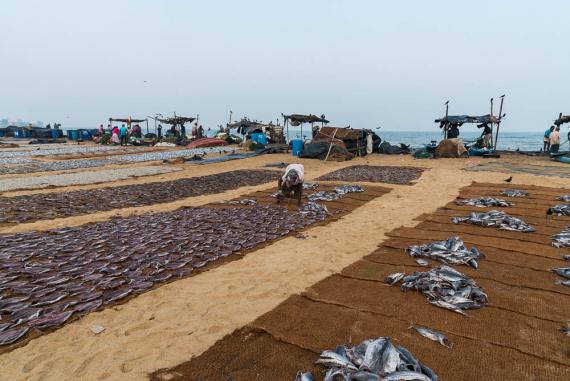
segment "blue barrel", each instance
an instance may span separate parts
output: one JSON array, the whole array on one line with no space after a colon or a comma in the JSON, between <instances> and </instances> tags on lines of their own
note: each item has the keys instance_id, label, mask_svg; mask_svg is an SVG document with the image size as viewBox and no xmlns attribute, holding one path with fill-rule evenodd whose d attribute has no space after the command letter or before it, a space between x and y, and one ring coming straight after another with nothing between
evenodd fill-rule
<instances>
[{"instance_id":1,"label":"blue barrel","mask_svg":"<svg viewBox=\"0 0 570 381\"><path fill-rule=\"evenodd\" d=\"M76 130L68 130L68 138L71 140L78 140L79 136L79 132Z\"/></svg>"},{"instance_id":2,"label":"blue barrel","mask_svg":"<svg viewBox=\"0 0 570 381\"><path fill-rule=\"evenodd\" d=\"M17 138L25 138L25 130L16 130L14 134L14 137Z\"/></svg>"},{"instance_id":3,"label":"blue barrel","mask_svg":"<svg viewBox=\"0 0 570 381\"><path fill-rule=\"evenodd\" d=\"M292 147L292 152L293 156L298 156L302 153L304 145L304 141L300 139L293 139L292 141L291 139Z\"/></svg>"},{"instance_id":4,"label":"blue barrel","mask_svg":"<svg viewBox=\"0 0 570 381\"><path fill-rule=\"evenodd\" d=\"M4 137L6 135L6 131L4 130L0 130L0 137Z\"/></svg>"},{"instance_id":5,"label":"blue barrel","mask_svg":"<svg viewBox=\"0 0 570 381\"><path fill-rule=\"evenodd\" d=\"M68 140L72 140L72 130L67 130L66 132L67 138Z\"/></svg>"},{"instance_id":6,"label":"blue barrel","mask_svg":"<svg viewBox=\"0 0 570 381\"><path fill-rule=\"evenodd\" d=\"M57 129L52 129L51 132L51 136L54 140L55 139L59 138L59 130Z\"/></svg>"},{"instance_id":7,"label":"blue barrel","mask_svg":"<svg viewBox=\"0 0 570 381\"><path fill-rule=\"evenodd\" d=\"M89 130L79 130L80 136L82 140L90 140L91 138L91 134Z\"/></svg>"}]
</instances>

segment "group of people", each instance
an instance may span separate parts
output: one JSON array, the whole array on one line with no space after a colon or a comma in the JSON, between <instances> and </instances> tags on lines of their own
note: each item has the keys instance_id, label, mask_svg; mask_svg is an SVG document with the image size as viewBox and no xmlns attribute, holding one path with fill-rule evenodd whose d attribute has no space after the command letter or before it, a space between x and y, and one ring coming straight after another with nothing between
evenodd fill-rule
<instances>
[{"instance_id":1,"label":"group of people","mask_svg":"<svg viewBox=\"0 0 570 381\"><path fill-rule=\"evenodd\" d=\"M543 149L545 152L556 153L559 151L560 145L560 126L552 126L544 132ZM570 131L568 135L570 141Z\"/></svg>"},{"instance_id":2,"label":"group of people","mask_svg":"<svg viewBox=\"0 0 570 381\"><path fill-rule=\"evenodd\" d=\"M192 127L191 133L193 138L201 138L205 137L204 128L196 123L194 123ZM176 136L180 135L182 138L186 137L186 128L183 123L180 126L180 132L177 132L176 125L172 125L167 134L167 135ZM162 137L162 131L163 127L160 123L157 128L157 139L160 141Z\"/></svg>"},{"instance_id":3,"label":"group of people","mask_svg":"<svg viewBox=\"0 0 570 381\"><path fill-rule=\"evenodd\" d=\"M102 139L106 135L110 135L110 142L114 144L119 144L122 146L128 146L129 137L142 138L142 131L141 127L137 124L128 127L124 124L121 125L121 127L108 125L106 130L102 124L98 127L98 138Z\"/></svg>"}]
</instances>

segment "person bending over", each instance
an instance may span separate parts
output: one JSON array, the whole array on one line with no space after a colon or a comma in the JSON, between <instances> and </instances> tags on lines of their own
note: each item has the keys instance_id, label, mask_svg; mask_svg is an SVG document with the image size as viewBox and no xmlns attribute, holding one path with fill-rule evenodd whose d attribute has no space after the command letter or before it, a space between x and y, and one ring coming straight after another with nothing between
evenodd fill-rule
<instances>
[{"instance_id":1,"label":"person bending over","mask_svg":"<svg viewBox=\"0 0 570 381\"><path fill-rule=\"evenodd\" d=\"M304 166L301 164L291 164L286 167L284 175L278 179L278 188L279 192L277 198L278 204L286 198L296 199L299 206L301 205L301 200L303 191L304 171Z\"/></svg>"}]
</instances>

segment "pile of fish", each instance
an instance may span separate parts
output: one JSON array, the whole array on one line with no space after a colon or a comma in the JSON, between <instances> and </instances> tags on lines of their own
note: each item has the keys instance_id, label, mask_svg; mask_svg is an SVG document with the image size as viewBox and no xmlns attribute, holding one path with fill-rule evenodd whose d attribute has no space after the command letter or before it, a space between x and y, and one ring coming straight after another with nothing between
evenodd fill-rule
<instances>
[{"instance_id":1,"label":"pile of fish","mask_svg":"<svg viewBox=\"0 0 570 381\"><path fill-rule=\"evenodd\" d=\"M552 207L548 208L547 213L549 215L566 216L570 216L570 204L560 204Z\"/></svg>"},{"instance_id":2,"label":"pile of fish","mask_svg":"<svg viewBox=\"0 0 570 381\"><path fill-rule=\"evenodd\" d=\"M215 153L230 152L235 149L228 147L213 147L209 148L201 148L170 151L148 152L140 154L132 154L112 156L100 159L88 159L66 160L47 162L36 162L32 159L20 158L8 158L0 159L0 164L9 164L13 163L18 165L0 167L0 174L32 173L37 172L67 170L96 167L114 164L126 164L135 162L154 161L165 160L180 157L189 157L195 155L202 155L210 153Z\"/></svg>"},{"instance_id":3,"label":"pile of fish","mask_svg":"<svg viewBox=\"0 0 570 381\"><path fill-rule=\"evenodd\" d=\"M570 287L570 267L564 267L562 268L558 268L552 269L553 272L562 277L566 279L563 280L558 280L557 279L556 284L562 285Z\"/></svg>"},{"instance_id":4,"label":"pile of fish","mask_svg":"<svg viewBox=\"0 0 570 381\"><path fill-rule=\"evenodd\" d=\"M320 177L318 180L329 181L345 181L368 182L376 182L396 184L410 184L411 181L416 180L421 176L423 169L415 167L393 166L379 166L357 165L337 170Z\"/></svg>"},{"instance_id":5,"label":"pile of fish","mask_svg":"<svg viewBox=\"0 0 570 381\"><path fill-rule=\"evenodd\" d=\"M552 246L559 248L566 247L570 247L570 227L567 227L560 233L552 236Z\"/></svg>"},{"instance_id":6,"label":"pile of fish","mask_svg":"<svg viewBox=\"0 0 570 381\"><path fill-rule=\"evenodd\" d=\"M375 339L365 340L358 345L350 348L345 345L339 346L333 350L324 350L316 362L327 369L324 381L397 381L403 380L430 381L439 381L438 376L428 367L415 358L406 348L394 345L389 337L380 337ZM295 381L307 381L314 380L314 376L310 373L298 372Z\"/></svg>"},{"instance_id":7,"label":"pile of fish","mask_svg":"<svg viewBox=\"0 0 570 381\"><path fill-rule=\"evenodd\" d=\"M324 205L319 203L313 202L309 202L305 203L299 208L299 212L304 214L311 213L321 213L330 214L327 207Z\"/></svg>"},{"instance_id":8,"label":"pile of fish","mask_svg":"<svg viewBox=\"0 0 570 381\"><path fill-rule=\"evenodd\" d=\"M561 196L556 198L556 199L564 202L570 203L570 195L565 195Z\"/></svg>"},{"instance_id":9,"label":"pile of fish","mask_svg":"<svg viewBox=\"0 0 570 381\"><path fill-rule=\"evenodd\" d=\"M332 191L321 191L311 194L308 198L310 202L321 201L336 201L340 199L345 195L349 193L353 193L364 192L364 188L360 186L356 185L344 185L335 187Z\"/></svg>"},{"instance_id":10,"label":"pile of fish","mask_svg":"<svg viewBox=\"0 0 570 381\"><path fill-rule=\"evenodd\" d=\"M325 219L328 215L323 212L290 213L285 208L268 205L258 207L188 208L166 213L148 214L110 220L77 227L65 228L44 232L33 232L0 236L0 346L11 344L23 339L30 330L39 332L58 327L73 317L80 316L144 291L162 283L188 275L226 258L299 230Z\"/></svg>"},{"instance_id":11,"label":"pile of fish","mask_svg":"<svg viewBox=\"0 0 570 381\"><path fill-rule=\"evenodd\" d=\"M509 189L502 191L501 194L502 195L509 197L526 197L528 194L528 192L522 190L516 189Z\"/></svg>"},{"instance_id":12,"label":"pile of fish","mask_svg":"<svg viewBox=\"0 0 570 381\"><path fill-rule=\"evenodd\" d=\"M18 223L73 216L115 209L141 206L169 202L183 198L216 193L245 186L263 184L276 179L278 175L275 171L263 170L237 170L204 176L167 181L147 183L64 192L24 195L13 197L0 197L0 223Z\"/></svg>"},{"instance_id":13,"label":"pile of fish","mask_svg":"<svg viewBox=\"0 0 570 381\"><path fill-rule=\"evenodd\" d=\"M467 217L452 217L452 222L457 224L462 222L485 227L497 227L500 229L505 230L525 232L534 232L537 230L520 219L509 215L501 211L491 210L493 211L479 213L473 212Z\"/></svg>"},{"instance_id":14,"label":"pile of fish","mask_svg":"<svg viewBox=\"0 0 570 381\"><path fill-rule=\"evenodd\" d=\"M456 202L459 205L464 205L480 207L509 207L514 205L514 204L505 200L499 198L489 197L482 197L480 198L468 199Z\"/></svg>"},{"instance_id":15,"label":"pile of fish","mask_svg":"<svg viewBox=\"0 0 570 381\"><path fill-rule=\"evenodd\" d=\"M470 250L465 246L463 241L458 236L448 237L447 241L439 241L427 244L410 246L405 251L412 257L423 257L428 258L442 262L446 264L459 265L468 265L474 268L478 268L478 260L485 258L485 254L481 253L474 245Z\"/></svg>"},{"instance_id":16,"label":"pile of fish","mask_svg":"<svg viewBox=\"0 0 570 381\"><path fill-rule=\"evenodd\" d=\"M464 310L469 309L476 309L484 307L488 301L487 294L480 288L476 284L473 280L460 272L448 266L442 266L426 272L415 272L409 276L402 273L396 273L388 275L385 279L386 283L392 285L400 283L402 291L416 290L423 293L431 304L467 316Z\"/></svg>"}]
</instances>

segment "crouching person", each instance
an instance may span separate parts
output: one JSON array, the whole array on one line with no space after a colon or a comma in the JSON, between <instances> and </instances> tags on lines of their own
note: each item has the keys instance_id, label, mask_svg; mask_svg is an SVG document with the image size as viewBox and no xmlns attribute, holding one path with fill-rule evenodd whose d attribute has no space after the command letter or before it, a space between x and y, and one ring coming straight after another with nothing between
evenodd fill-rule
<instances>
[{"instance_id":1,"label":"crouching person","mask_svg":"<svg viewBox=\"0 0 570 381\"><path fill-rule=\"evenodd\" d=\"M278 183L278 188L280 192L278 193L277 200L278 203L282 201L286 198L295 199L297 200L299 207L301 204L301 200L303 191L304 171L304 166L301 164L291 164L286 167L285 172L283 176L279 178Z\"/></svg>"}]
</instances>

